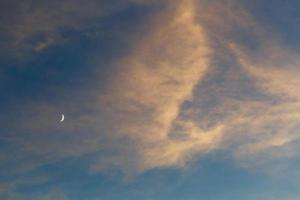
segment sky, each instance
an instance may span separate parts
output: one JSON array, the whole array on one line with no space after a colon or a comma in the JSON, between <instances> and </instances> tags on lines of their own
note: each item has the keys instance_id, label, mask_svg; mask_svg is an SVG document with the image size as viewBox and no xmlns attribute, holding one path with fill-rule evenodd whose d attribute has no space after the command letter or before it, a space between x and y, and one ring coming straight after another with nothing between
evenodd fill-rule
<instances>
[{"instance_id":1,"label":"sky","mask_svg":"<svg viewBox=\"0 0 300 200\"><path fill-rule=\"evenodd\" d=\"M26 0L3 0L0 4L0 163L0 200L7 200L219 200L300 200L300 43L300 0L130 0ZM60 122L63 113L65 120Z\"/></svg>"}]
</instances>

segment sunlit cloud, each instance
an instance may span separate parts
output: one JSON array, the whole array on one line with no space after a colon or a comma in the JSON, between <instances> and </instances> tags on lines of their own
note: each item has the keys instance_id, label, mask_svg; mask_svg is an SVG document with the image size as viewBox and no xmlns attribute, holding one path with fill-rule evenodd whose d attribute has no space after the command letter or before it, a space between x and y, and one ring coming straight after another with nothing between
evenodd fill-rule
<instances>
[{"instance_id":1,"label":"sunlit cloud","mask_svg":"<svg viewBox=\"0 0 300 200\"><path fill-rule=\"evenodd\" d=\"M162 10L158 12L147 22L150 27L148 33L134 40L131 49L124 55L115 59L112 64L114 68L100 90L101 81L92 79L90 88L83 87L56 105L44 102L35 102L20 106L25 113L30 113L15 122L19 127L17 131L26 130L26 137L16 133L5 137L13 149L12 154L17 155L13 162L22 164L15 169L8 169L4 165L5 170L22 172L36 169L46 164L73 157L80 158L91 154L93 158L89 165L90 173L101 172L112 169L120 170L126 175L131 176L156 168L184 168L190 163L212 152L225 150L231 152L239 164L246 162L268 164L268 160L294 157L297 150L296 145L299 140L300 99L299 63L299 56L285 48L273 38L266 37L262 25L258 24L248 11L235 1L227 1L226 5L220 1L165 1ZM58 30L63 26L81 27L84 22L112 12L117 8L98 9L101 4L89 3L82 8L67 1L60 9L50 14L38 9L24 18L26 30L20 29L15 35L17 43L21 43L40 32L47 34L47 39L35 45L36 51L46 48L61 36L56 36ZM56 113L60 113L61 107L69 107L64 125L56 126ZM158 1L129 1L135 4L150 5ZM67 12L81 23L70 21ZM49 23L38 26L40 18ZM249 46L254 47L255 53Z\"/></svg>"},{"instance_id":2,"label":"sunlit cloud","mask_svg":"<svg viewBox=\"0 0 300 200\"><path fill-rule=\"evenodd\" d=\"M289 158L297 155L298 148L297 147L300 138L299 129L300 105L298 92L299 88L299 80L297 75L299 71L295 69L300 58L291 52L282 50L277 48L265 49L260 50L265 54L265 58L256 57L252 57L243 53L236 45L230 45L237 57L238 62L255 81L256 87L272 99L268 102L260 102L259 110L255 111L255 107L251 109L252 115L245 114L240 119L243 123L248 135L252 135L251 140L244 142L244 145L238 148L237 155L241 158L247 155L251 157L263 157L255 161L257 163L264 162L264 165L266 160ZM276 47L278 44L274 42L273 46ZM262 153L266 153L265 157Z\"/></svg>"}]
</instances>

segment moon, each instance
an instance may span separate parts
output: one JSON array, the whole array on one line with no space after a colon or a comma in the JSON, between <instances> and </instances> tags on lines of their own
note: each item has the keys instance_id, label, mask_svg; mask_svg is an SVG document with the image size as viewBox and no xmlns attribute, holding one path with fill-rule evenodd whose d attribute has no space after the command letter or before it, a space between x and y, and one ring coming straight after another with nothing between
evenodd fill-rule
<instances>
[{"instance_id":1,"label":"moon","mask_svg":"<svg viewBox=\"0 0 300 200\"><path fill-rule=\"evenodd\" d=\"M61 118L60 122L63 122L65 118L63 113L62 115L61 113Z\"/></svg>"}]
</instances>

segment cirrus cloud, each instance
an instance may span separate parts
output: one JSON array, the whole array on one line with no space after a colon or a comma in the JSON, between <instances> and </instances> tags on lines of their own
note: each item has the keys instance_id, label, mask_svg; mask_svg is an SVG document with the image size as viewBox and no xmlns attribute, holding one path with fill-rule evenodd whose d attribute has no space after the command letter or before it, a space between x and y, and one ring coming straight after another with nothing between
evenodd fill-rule
<instances>
[{"instance_id":1,"label":"cirrus cloud","mask_svg":"<svg viewBox=\"0 0 300 200\"><path fill-rule=\"evenodd\" d=\"M264 46L282 46L277 42L266 37L262 27L256 23L253 17L235 1L226 1L225 7L222 1L202 1L186 0L173 2L165 1L167 6L159 13L152 17L149 23L150 31L136 40L126 55L115 60L112 64L116 70L112 72L104 87L98 87L102 82L98 80L91 80L93 86L89 88L82 88L69 98L59 105L37 102L20 107L33 114L20 118L18 131L27 133L26 137L20 133L7 136L6 141L15 148L12 152L16 156L14 161L3 160L9 162L22 163L23 171L35 169L45 164L72 157L93 156L93 160L89 165L92 173L113 168L123 171L127 175L137 174L153 168L184 167L190 162L212 151L230 149L239 161L255 159L255 163L266 162L266 155L272 158L289 158L295 155L299 138L299 119L300 113L298 70L299 58L296 54L282 48L264 48ZM68 107L69 117L62 128L50 123L62 107ZM61 26L72 23L59 18L46 27L36 26L38 31L55 32ZM86 16L81 13L90 10L89 6L78 11L79 21L97 17L102 14L95 11ZM26 38L37 31L30 29L24 32ZM255 53L249 50L253 46L259 50Z\"/></svg>"}]
</instances>

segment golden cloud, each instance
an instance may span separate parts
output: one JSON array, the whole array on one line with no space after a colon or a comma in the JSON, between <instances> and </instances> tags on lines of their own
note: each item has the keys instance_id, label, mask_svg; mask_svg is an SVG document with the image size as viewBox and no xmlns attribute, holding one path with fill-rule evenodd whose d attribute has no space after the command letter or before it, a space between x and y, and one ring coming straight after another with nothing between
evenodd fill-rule
<instances>
[{"instance_id":1,"label":"golden cloud","mask_svg":"<svg viewBox=\"0 0 300 200\"><path fill-rule=\"evenodd\" d=\"M118 125L117 133L122 137L130 138L137 145L138 157L138 164L137 169L143 171L151 168L184 165L186 155L193 149L200 152L207 151L207 148L213 148L220 132L220 127L217 127L213 130L205 131L198 128L193 122L180 122L188 136L186 141L173 140L169 135L174 124L179 123L177 119L181 106L184 101L192 98L193 91L195 87L203 78L209 69L211 53L211 49L209 45L209 41L201 26L196 22L194 1L184 1L177 5L175 9L157 16L153 21L153 30L144 38L140 40L136 47L129 56L120 61L120 70L115 77L109 89L110 98L110 106L107 112L113 113L112 117Z\"/></svg>"},{"instance_id":2,"label":"golden cloud","mask_svg":"<svg viewBox=\"0 0 300 200\"><path fill-rule=\"evenodd\" d=\"M235 44L230 44L230 47L235 55L237 60L242 68L251 76L255 83L257 88L272 100L265 102L256 102L254 107L249 104L243 104L244 108L240 114L239 120L235 121L234 126L244 126L245 135L249 136L237 149L235 153L240 160L250 159L255 166L258 163L268 164L268 161L274 159L281 159L293 157L297 154L297 145L300 139L299 127L300 116L299 85L300 87L299 74L299 70L297 70L297 66L300 60L298 56L294 53L279 47L279 43L273 41L270 48L270 42L267 46L259 51L265 56L252 56L244 49ZM256 162L253 162L253 158L256 158ZM257 157L263 157L258 160ZM268 159L264 155L267 154Z\"/></svg>"},{"instance_id":3,"label":"golden cloud","mask_svg":"<svg viewBox=\"0 0 300 200\"><path fill-rule=\"evenodd\" d=\"M168 5L149 22L149 32L136 40L128 54L115 62L115 72L106 83L106 87L99 92L97 87L86 89L98 97L88 99L89 103L75 104L70 106L79 117L72 118L72 123L67 124L61 129L55 129L56 135L69 140L67 145L59 139L53 139L45 129L53 127L43 120L31 130L44 134L33 134L30 141L22 141L23 152L44 158L43 163L67 157L80 156L90 153L100 155L91 166L91 171L100 171L107 168L116 167L128 173L139 173L149 169L167 167L181 167L205 154L216 150L231 149L238 160L242 160L268 152L274 157L287 157L295 155L295 144L300 138L298 132L299 128L300 110L299 71L296 66L300 60L298 56L284 49L273 40L266 38L262 30L247 11L234 1L204 1L186 0L182 1L164 1ZM236 39L241 29L257 43L258 52L254 53L246 48L247 44ZM241 83L245 77L249 79L246 83L256 85L245 90L241 90ZM214 100L198 104L209 95L216 96ZM260 96L255 98L250 97L246 93L253 90ZM187 101L194 103L188 111L183 105ZM29 127L37 121L34 117L32 121L24 120ZM212 79L213 87L203 84L208 79ZM50 108L48 112L54 115L59 109ZM229 87L235 87L231 95L227 92ZM41 104L41 114L48 110ZM216 67L218 59L225 62ZM215 75L219 71L224 71L225 75ZM271 45L278 46L271 48L262 48ZM80 102L86 102L86 94ZM93 110L92 115L84 110ZM222 47L221 51L216 47ZM146 1L135 1L141 3Z\"/></svg>"}]
</instances>

